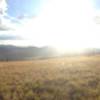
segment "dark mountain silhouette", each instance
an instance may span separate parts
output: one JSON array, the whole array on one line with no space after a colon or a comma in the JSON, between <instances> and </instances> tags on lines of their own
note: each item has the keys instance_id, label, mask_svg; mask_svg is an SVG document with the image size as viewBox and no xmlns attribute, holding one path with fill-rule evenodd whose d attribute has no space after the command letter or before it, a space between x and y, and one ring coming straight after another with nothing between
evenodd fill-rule
<instances>
[{"instance_id":1,"label":"dark mountain silhouette","mask_svg":"<svg viewBox=\"0 0 100 100\"><path fill-rule=\"evenodd\" d=\"M63 56L67 56L72 55L70 54L67 52L66 52L63 54L58 53L56 50L56 49L53 48L48 46L39 48L40 47L20 47L9 45L0 45L0 60L20 60L35 59L41 59L53 57ZM87 49L89 48L85 49L84 55L89 55L100 54L100 49ZM72 54L74 55L79 55L78 53L76 54Z\"/></svg>"}]
</instances>

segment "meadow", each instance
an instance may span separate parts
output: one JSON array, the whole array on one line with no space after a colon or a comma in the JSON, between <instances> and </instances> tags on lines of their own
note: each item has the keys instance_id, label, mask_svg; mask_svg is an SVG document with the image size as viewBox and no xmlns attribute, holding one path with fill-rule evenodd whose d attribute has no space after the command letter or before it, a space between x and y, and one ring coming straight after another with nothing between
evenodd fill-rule
<instances>
[{"instance_id":1,"label":"meadow","mask_svg":"<svg viewBox=\"0 0 100 100\"><path fill-rule=\"evenodd\" d=\"M29 61L8 61L0 62L0 100L100 100L100 56L98 55L96 56L82 56L70 57L66 57L50 59L33 60Z\"/></svg>"}]
</instances>

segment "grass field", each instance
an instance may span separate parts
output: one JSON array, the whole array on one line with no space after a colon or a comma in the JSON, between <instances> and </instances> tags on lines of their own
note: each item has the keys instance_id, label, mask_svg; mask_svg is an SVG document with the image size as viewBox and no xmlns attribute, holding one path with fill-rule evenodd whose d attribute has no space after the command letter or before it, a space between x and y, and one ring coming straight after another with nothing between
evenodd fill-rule
<instances>
[{"instance_id":1,"label":"grass field","mask_svg":"<svg viewBox=\"0 0 100 100\"><path fill-rule=\"evenodd\" d=\"M100 100L100 56L93 56L85 57L87 56L84 56L80 57L73 57L59 58L44 60L24 61L0 62L0 100Z\"/></svg>"}]
</instances>

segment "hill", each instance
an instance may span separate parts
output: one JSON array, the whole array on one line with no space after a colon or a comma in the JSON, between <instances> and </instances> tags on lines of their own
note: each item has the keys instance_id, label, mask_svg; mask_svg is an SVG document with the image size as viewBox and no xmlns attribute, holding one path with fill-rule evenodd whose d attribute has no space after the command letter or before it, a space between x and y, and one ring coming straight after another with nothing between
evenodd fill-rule
<instances>
[{"instance_id":1,"label":"hill","mask_svg":"<svg viewBox=\"0 0 100 100\"><path fill-rule=\"evenodd\" d=\"M8 45L0 45L0 60L23 60L27 59L40 58L45 58L55 56L57 55L57 53L53 48L49 47L40 47L42 48L34 47L20 47Z\"/></svg>"},{"instance_id":2,"label":"hill","mask_svg":"<svg viewBox=\"0 0 100 100\"><path fill-rule=\"evenodd\" d=\"M40 47L21 47L9 45L0 45L0 60L22 60L33 59L42 58L40 59L53 57L64 56L72 56L81 55L79 54L84 55L82 54L87 55L93 55L100 54L100 49L95 49L91 48L93 49L88 49L88 48L84 50L84 53L72 53L72 54L68 52L67 51L63 53L57 52L58 51L54 48L47 46L39 48Z\"/></svg>"}]
</instances>

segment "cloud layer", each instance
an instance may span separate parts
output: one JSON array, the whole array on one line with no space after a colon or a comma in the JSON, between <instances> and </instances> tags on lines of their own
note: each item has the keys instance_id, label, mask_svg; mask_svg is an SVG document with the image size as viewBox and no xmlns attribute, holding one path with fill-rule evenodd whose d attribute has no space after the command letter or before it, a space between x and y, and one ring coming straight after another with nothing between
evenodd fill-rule
<instances>
[{"instance_id":1,"label":"cloud layer","mask_svg":"<svg viewBox=\"0 0 100 100\"><path fill-rule=\"evenodd\" d=\"M18 36L14 35L11 35L7 34L9 35L5 34L6 35L2 34L0 36L0 40L21 40L22 38Z\"/></svg>"}]
</instances>

